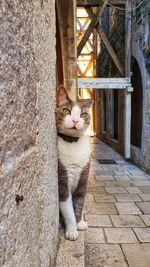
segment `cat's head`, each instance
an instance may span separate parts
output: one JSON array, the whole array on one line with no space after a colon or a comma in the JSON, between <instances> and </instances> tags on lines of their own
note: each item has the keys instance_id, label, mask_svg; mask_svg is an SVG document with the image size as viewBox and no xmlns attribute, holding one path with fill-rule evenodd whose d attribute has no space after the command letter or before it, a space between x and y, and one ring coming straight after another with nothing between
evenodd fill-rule
<instances>
[{"instance_id":1,"label":"cat's head","mask_svg":"<svg viewBox=\"0 0 150 267\"><path fill-rule=\"evenodd\" d=\"M73 102L69 97L66 90L63 86L58 87L57 96L57 100L56 115L56 119L57 131L66 135L72 136L79 137L85 132L88 127L90 123L90 108L93 102L94 101L90 99L82 100L78 100L77 102Z\"/></svg>"}]
</instances>

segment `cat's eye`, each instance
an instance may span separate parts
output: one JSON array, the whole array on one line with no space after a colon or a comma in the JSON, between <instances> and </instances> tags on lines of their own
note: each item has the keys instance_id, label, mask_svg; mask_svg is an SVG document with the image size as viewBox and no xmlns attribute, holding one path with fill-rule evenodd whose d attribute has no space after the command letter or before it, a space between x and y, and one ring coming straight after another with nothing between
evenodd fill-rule
<instances>
[{"instance_id":1,"label":"cat's eye","mask_svg":"<svg viewBox=\"0 0 150 267\"><path fill-rule=\"evenodd\" d=\"M84 112L82 113L81 113L80 117L82 118L86 118L88 115L88 113Z\"/></svg>"},{"instance_id":2,"label":"cat's eye","mask_svg":"<svg viewBox=\"0 0 150 267\"><path fill-rule=\"evenodd\" d=\"M63 112L65 115L71 114L70 110L66 108L65 109L64 107Z\"/></svg>"}]
</instances>

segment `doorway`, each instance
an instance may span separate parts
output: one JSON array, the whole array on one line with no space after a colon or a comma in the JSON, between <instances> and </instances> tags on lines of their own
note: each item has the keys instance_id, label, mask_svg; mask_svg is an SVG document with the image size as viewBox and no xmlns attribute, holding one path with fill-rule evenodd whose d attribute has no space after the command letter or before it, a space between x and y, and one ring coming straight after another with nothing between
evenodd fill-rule
<instances>
[{"instance_id":1,"label":"doorway","mask_svg":"<svg viewBox=\"0 0 150 267\"><path fill-rule=\"evenodd\" d=\"M132 58L132 72L133 74L131 80L132 85L134 89L131 99L131 144L139 148L141 148L142 127L143 109L143 96L142 79L140 69L136 59L134 58Z\"/></svg>"}]
</instances>

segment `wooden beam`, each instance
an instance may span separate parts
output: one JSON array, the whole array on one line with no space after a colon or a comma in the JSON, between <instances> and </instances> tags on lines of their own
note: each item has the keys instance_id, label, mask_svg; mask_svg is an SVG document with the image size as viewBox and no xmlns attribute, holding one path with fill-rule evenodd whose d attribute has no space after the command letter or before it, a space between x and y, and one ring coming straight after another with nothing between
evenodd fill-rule
<instances>
[{"instance_id":1,"label":"wooden beam","mask_svg":"<svg viewBox=\"0 0 150 267\"><path fill-rule=\"evenodd\" d=\"M88 0L90 1L86 0L77 0L77 6L82 7L86 7L93 6L97 7L95 6L100 6L100 1L98 0Z\"/></svg>"},{"instance_id":2,"label":"wooden beam","mask_svg":"<svg viewBox=\"0 0 150 267\"><path fill-rule=\"evenodd\" d=\"M94 6L92 7L100 6L102 3L102 1L96 0L77 0L77 6L80 7L90 7ZM126 0L110 0L108 1L111 5L115 5L117 6L121 5L125 5Z\"/></svg>"},{"instance_id":3,"label":"wooden beam","mask_svg":"<svg viewBox=\"0 0 150 267\"><path fill-rule=\"evenodd\" d=\"M96 29L104 44L109 54L117 68L119 72L123 77L124 75L124 70L121 63L120 62L112 46L111 45L111 44L105 33L99 23L98 23L96 27ZM91 19L95 16L92 10L90 9L92 8L86 8L86 10L88 14Z\"/></svg>"},{"instance_id":4,"label":"wooden beam","mask_svg":"<svg viewBox=\"0 0 150 267\"><path fill-rule=\"evenodd\" d=\"M130 88L132 90L130 82L130 80L127 76L127 78L78 78L77 81L78 88L83 88L83 89L87 88L100 89L125 89Z\"/></svg>"},{"instance_id":5,"label":"wooden beam","mask_svg":"<svg viewBox=\"0 0 150 267\"><path fill-rule=\"evenodd\" d=\"M94 17L85 33L77 48L77 57L79 56L84 46L89 38L89 37L92 32L93 28L95 28L99 20L100 16L102 16L103 13L105 8L107 5L107 4L105 1L102 7L98 7L97 11Z\"/></svg>"}]
</instances>

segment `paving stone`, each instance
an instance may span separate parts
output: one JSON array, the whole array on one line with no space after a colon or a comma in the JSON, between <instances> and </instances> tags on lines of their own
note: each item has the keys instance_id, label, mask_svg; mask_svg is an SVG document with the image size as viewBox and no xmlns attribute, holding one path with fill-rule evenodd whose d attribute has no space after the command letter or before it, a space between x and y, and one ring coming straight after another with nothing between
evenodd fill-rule
<instances>
[{"instance_id":1,"label":"paving stone","mask_svg":"<svg viewBox=\"0 0 150 267\"><path fill-rule=\"evenodd\" d=\"M94 192L101 193L105 193L105 191L104 187L100 186L89 186L87 192L90 193L96 193Z\"/></svg>"},{"instance_id":2,"label":"paving stone","mask_svg":"<svg viewBox=\"0 0 150 267\"><path fill-rule=\"evenodd\" d=\"M85 201L95 201L93 194L91 194L87 193L86 196Z\"/></svg>"},{"instance_id":3,"label":"paving stone","mask_svg":"<svg viewBox=\"0 0 150 267\"><path fill-rule=\"evenodd\" d=\"M93 187L104 187L105 185L105 183L101 181L99 181L94 178L92 179L93 180L89 179L88 184L88 188Z\"/></svg>"},{"instance_id":4,"label":"paving stone","mask_svg":"<svg viewBox=\"0 0 150 267\"><path fill-rule=\"evenodd\" d=\"M91 215L87 214L86 213L85 218L88 224L88 226L99 227L111 227L112 225L112 224L108 215Z\"/></svg>"},{"instance_id":5,"label":"paving stone","mask_svg":"<svg viewBox=\"0 0 150 267\"><path fill-rule=\"evenodd\" d=\"M134 186L150 186L150 181L146 180L148 181L133 181L130 183Z\"/></svg>"},{"instance_id":6,"label":"paving stone","mask_svg":"<svg viewBox=\"0 0 150 267\"><path fill-rule=\"evenodd\" d=\"M138 188L144 193L149 194L150 192L150 186L148 186L144 187L146 186L142 187L142 186Z\"/></svg>"},{"instance_id":7,"label":"paving stone","mask_svg":"<svg viewBox=\"0 0 150 267\"><path fill-rule=\"evenodd\" d=\"M139 194L140 198L144 201L150 201L150 194Z\"/></svg>"},{"instance_id":8,"label":"paving stone","mask_svg":"<svg viewBox=\"0 0 150 267\"><path fill-rule=\"evenodd\" d=\"M133 214L140 214L142 213L138 207L133 203L114 203L114 204L116 207L120 215L121 214L130 214L128 215Z\"/></svg>"},{"instance_id":9,"label":"paving stone","mask_svg":"<svg viewBox=\"0 0 150 267\"><path fill-rule=\"evenodd\" d=\"M116 198L117 198L118 202L128 202L141 201L141 198L136 194L132 194L126 193L128 194L115 194Z\"/></svg>"},{"instance_id":10,"label":"paving stone","mask_svg":"<svg viewBox=\"0 0 150 267\"><path fill-rule=\"evenodd\" d=\"M143 227L145 226L141 218L137 215L112 215L110 216L113 223L115 227Z\"/></svg>"},{"instance_id":11,"label":"paving stone","mask_svg":"<svg viewBox=\"0 0 150 267\"><path fill-rule=\"evenodd\" d=\"M85 232L85 242L88 243L106 243L105 237L104 236L104 232L102 228L88 228Z\"/></svg>"},{"instance_id":12,"label":"paving stone","mask_svg":"<svg viewBox=\"0 0 150 267\"><path fill-rule=\"evenodd\" d=\"M101 175L107 175L105 176L109 175L107 176L112 175L110 176L115 175L115 172L111 170L104 170L102 171L96 171L96 173L98 176Z\"/></svg>"},{"instance_id":13,"label":"paving stone","mask_svg":"<svg viewBox=\"0 0 150 267\"><path fill-rule=\"evenodd\" d=\"M146 176L138 176L130 175L131 180L136 181L141 181L148 180Z\"/></svg>"},{"instance_id":14,"label":"paving stone","mask_svg":"<svg viewBox=\"0 0 150 267\"><path fill-rule=\"evenodd\" d=\"M137 187L131 186L133 187L129 186L131 187L126 187L126 190L130 193L142 193L142 191Z\"/></svg>"},{"instance_id":15,"label":"paving stone","mask_svg":"<svg viewBox=\"0 0 150 267\"><path fill-rule=\"evenodd\" d=\"M85 248L85 267L127 267L127 265L125 261L124 256L121 249L119 245L113 244L87 244L87 246Z\"/></svg>"},{"instance_id":16,"label":"paving stone","mask_svg":"<svg viewBox=\"0 0 150 267\"><path fill-rule=\"evenodd\" d=\"M110 187L105 187L106 192L111 194L116 193L127 193L127 191L122 187L116 186L112 186Z\"/></svg>"},{"instance_id":17,"label":"paving stone","mask_svg":"<svg viewBox=\"0 0 150 267\"><path fill-rule=\"evenodd\" d=\"M104 228L105 233L107 238L108 243L138 243L138 241L134 233L131 228Z\"/></svg>"},{"instance_id":18,"label":"paving stone","mask_svg":"<svg viewBox=\"0 0 150 267\"><path fill-rule=\"evenodd\" d=\"M139 169L139 170L134 169L136 170L133 169L132 171L131 169L129 170L131 174L135 176L135 175L139 176L143 176L145 173Z\"/></svg>"},{"instance_id":19,"label":"paving stone","mask_svg":"<svg viewBox=\"0 0 150 267\"><path fill-rule=\"evenodd\" d=\"M117 211L114 205L115 204L109 203L101 203L91 202L87 202L86 204L85 202L84 213L85 214L93 214L102 215L117 214Z\"/></svg>"},{"instance_id":20,"label":"paving stone","mask_svg":"<svg viewBox=\"0 0 150 267\"><path fill-rule=\"evenodd\" d=\"M141 243L142 242L146 242L144 243L149 242L150 242L150 227L145 227L147 228L133 228L133 229L137 236Z\"/></svg>"},{"instance_id":21,"label":"paving stone","mask_svg":"<svg viewBox=\"0 0 150 267\"><path fill-rule=\"evenodd\" d=\"M115 166L113 165L104 165L103 168L105 170L115 170L113 171L117 170L116 164Z\"/></svg>"},{"instance_id":22,"label":"paving stone","mask_svg":"<svg viewBox=\"0 0 150 267\"><path fill-rule=\"evenodd\" d=\"M129 175L129 172L126 170L117 170L113 172L117 175Z\"/></svg>"},{"instance_id":23,"label":"paving stone","mask_svg":"<svg viewBox=\"0 0 150 267\"><path fill-rule=\"evenodd\" d=\"M114 176L117 181L122 181L120 180L125 181L130 181L130 177L127 175L116 175Z\"/></svg>"},{"instance_id":24,"label":"paving stone","mask_svg":"<svg viewBox=\"0 0 150 267\"><path fill-rule=\"evenodd\" d=\"M79 235L78 239L75 241L69 241L62 237L61 238L58 255L57 256L57 260L56 267L75 267L77 266L84 267L84 232L80 232Z\"/></svg>"},{"instance_id":25,"label":"paving stone","mask_svg":"<svg viewBox=\"0 0 150 267\"><path fill-rule=\"evenodd\" d=\"M114 180L114 177L111 175L95 175L96 180L101 181L105 181L110 180L108 181Z\"/></svg>"},{"instance_id":26,"label":"paving stone","mask_svg":"<svg viewBox=\"0 0 150 267\"><path fill-rule=\"evenodd\" d=\"M108 194L102 194L96 195L96 192L94 195L96 202L116 202L116 198L112 195Z\"/></svg>"},{"instance_id":27,"label":"paving stone","mask_svg":"<svg viewBox=\"0 0 150 267\"><path fill-rule=\"evenodd\" d=\"M150 244L124 244L122 245L121 245L126 258L128 263L130 267L150 267Z\"/></svg>"},{"instance_id":28,"label":"paving stone","mask_svg":"<svg viewBox=\"0 0 150 267\"><path fill-rule=\"evenodd\" d=\"M130 186L131 185L130 181L106 181L105 184L107 186Z\"/></svg>"},{"instance_id":29,"label":"paving stone","mask_svg":"<svg viewBox=\"0 0 150 267\"><path fill-rule=\"evenodd\" d=\"M144 214L140 215L140 216L146 225L146 226L150 226L150 215L148 214Z\"/></svg>"},{"instance_id":30,"label":"paving stone","mask_svg":"<svg viewBox=\"0 0 150 267\"><path fill-rule=\"evenodd\" d=\"M140 203L136 203L140 209L141 209L144 214L146 214L150 213L150 202L138 202Z\"/></svg>"}]
</instances>

